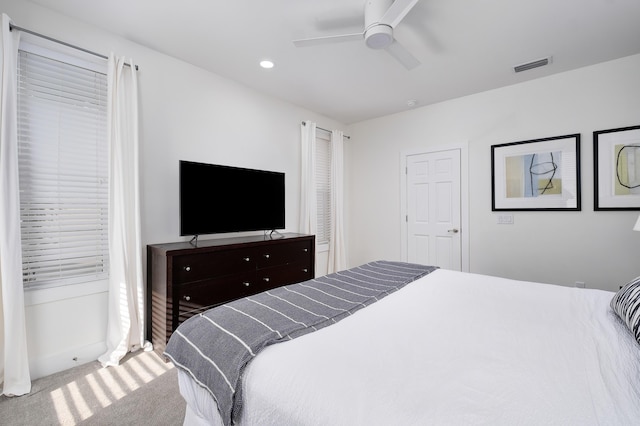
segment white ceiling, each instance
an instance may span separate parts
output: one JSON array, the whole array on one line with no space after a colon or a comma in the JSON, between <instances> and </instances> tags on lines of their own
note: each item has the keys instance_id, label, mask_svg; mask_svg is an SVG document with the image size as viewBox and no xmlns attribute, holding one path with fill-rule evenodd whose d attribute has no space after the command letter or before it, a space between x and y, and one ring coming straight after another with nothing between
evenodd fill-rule
<instances>
[{"instance_id":1,"label":"white ceiling","mask_svg":"<svg viewBox=\"0 0 640 426\"><path fill-rule=\"evenodd\" d=\"M293 47L293 39L362 31L364 0L116 0L98 1L76 0L30 0L35 3L105 29L132 41L180 59L269 94L348 124L409 109L407 101L414 98L422 106L634 54L640 53L640 0L420 0L395 30L395 38L423 64L409 72L384 51L369 49L360 41L301 48ZM516 74L513 66L548 56L553 58L550 66ZM257 64L266 57L277 64L270 70L262 70ZM67 41L82 45L81 40Z\"/></svg>"}]
</instances>

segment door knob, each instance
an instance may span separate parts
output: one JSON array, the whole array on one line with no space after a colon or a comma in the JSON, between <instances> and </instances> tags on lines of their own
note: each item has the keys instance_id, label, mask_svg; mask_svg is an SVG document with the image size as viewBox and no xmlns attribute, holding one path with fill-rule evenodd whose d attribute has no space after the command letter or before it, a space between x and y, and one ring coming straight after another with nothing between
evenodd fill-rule
<instances>
[{"instance_id":1,"label":"door knob","mask_svg":"<svg viewBox=\"0 0 640 426\"><path fill-rule=\"evenodd\" d=\"M459 231L458 229L454 228L452 229L450 229L446 232L453 233L458 233Z\"/></svg>"}]
</instances>

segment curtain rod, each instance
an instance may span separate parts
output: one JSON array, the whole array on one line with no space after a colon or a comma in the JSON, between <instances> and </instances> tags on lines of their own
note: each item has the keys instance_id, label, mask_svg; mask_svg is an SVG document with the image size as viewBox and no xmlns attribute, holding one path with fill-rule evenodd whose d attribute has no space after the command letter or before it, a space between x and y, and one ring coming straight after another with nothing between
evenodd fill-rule
<instances>
[{"instance_id":1,"label":"curtain rod","mask_svg":"<svg viewBox=\"0 0 640 426\"><path fill-rule=\"evenodd\" d=\"M319 130L321 130L330 133L331 133L331 131L317 126L315 127ZM350 140L350 136L346 135L343 135L343 137ZM306 122L303 121L302 124L306 126Z\"/></svg>"},{"instance_id":2,"label":"curtain rod","mask_svg":"<svg viewBox=\"0 0 640 426\"><path fill-rule=\"evenodd\" d=\"M39 33L33 31L10 23L9 26L9 30L11 31L15 30L30 34L68 47L99 57L103 59L108 60L108 56L74 45ZM130 64L125 62L125 66L131 66ZM138 70L138 65L135 65L135 69Z\"/></svg>"}]
</instances>

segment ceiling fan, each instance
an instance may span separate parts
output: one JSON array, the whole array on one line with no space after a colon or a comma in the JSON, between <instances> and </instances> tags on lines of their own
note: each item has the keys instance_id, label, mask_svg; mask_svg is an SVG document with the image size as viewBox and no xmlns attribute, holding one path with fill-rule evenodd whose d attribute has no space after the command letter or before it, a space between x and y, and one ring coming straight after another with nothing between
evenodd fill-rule
<instances>
[{"instance_id":1,"label":"ceiling fan","mask_svg":"<svg viewBox=\"0 0 640 426\"><path fill-rule=\"evenodd\" d=\"M364 9L365 26L363 32L294 40L293 42L296 47L303 47L324 44L360 40L364 39L367 46L373 49L384 49L403 65L406 69L410 70L421 64L415 57L393 38L393 30L398 25L417 3L420 0L366 0Z\"/></svg>"}]
</instances>

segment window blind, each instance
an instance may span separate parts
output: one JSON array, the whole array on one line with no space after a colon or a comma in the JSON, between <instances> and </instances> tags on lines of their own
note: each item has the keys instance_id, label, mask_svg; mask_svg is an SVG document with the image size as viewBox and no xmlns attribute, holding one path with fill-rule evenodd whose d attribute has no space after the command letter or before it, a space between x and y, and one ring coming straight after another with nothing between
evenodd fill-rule
<instances>
[{"instance_id":1,"label":"window blind","mask_svg":"<svg viewBox=\"0 0 640 426\"><path fill-rule=\"evenodd\" d=\"M108 156L107 133L107 84L106 75L36 54L20 51L18 61L18 138L23 276L25 288L60 285L104 279L108 276Z\"/></svg>"},{"instance_id":2,"label":"window blind","mask_svg":"<svg viewBox=\"0 0 640 426\"><path fill-rule=\"evenodd\" d=\"M330 140L320 137L316 137L316 184L317 206L317 219L316 240L317 244L328 244L330 240L331 222L331 187L330 182L331 152Z\"/></svg>"}]
</instances>

